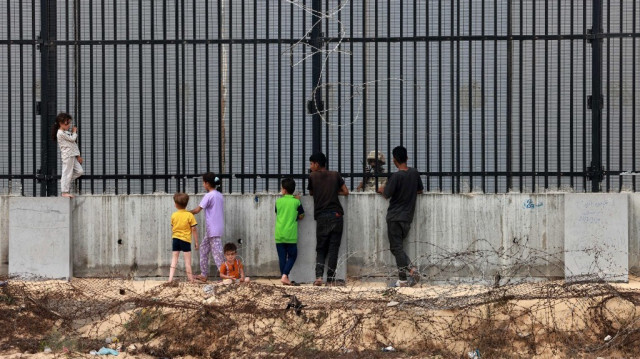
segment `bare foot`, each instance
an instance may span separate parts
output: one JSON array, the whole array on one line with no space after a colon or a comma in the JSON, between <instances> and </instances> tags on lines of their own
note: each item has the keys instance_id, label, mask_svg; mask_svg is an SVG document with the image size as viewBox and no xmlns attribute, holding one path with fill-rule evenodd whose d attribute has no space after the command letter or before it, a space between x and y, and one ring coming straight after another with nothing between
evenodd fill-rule
<instances>
[{"instance_id":1,"label":"bare foot","mask_svg":"<svg viewBox=\"0 0 640 359\"><path fill-rule=\"evenodd\" d=\"M283 275L281 279L281 283L284 285L290 285L292 284L290 280L289 281L288 276L284 275Z\"/></svg>"},{"instance_id":2,"label":"bare foot","mask_svg":"<svg viewBox=\"0 0 640 359\"><path fill-rule=\"evenodd\" d=\"M61 195L63 197L72 198L76 197L70 193L66 192L63 192Z\"/></svg>"}]
</instances>

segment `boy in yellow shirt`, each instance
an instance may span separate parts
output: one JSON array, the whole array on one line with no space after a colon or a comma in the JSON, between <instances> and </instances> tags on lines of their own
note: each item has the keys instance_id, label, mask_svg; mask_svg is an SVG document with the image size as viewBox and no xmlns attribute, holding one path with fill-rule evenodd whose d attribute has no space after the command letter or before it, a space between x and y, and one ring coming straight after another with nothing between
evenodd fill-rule
<instances>
[{"instance_id":1,"label":"boy in yellow shirt","mask_svg":"<svg viewBox=\"0 0 640 359\"><path fill-rule=\"evenodd\" d=\"M185 193L178 192L174 194L174 203L177 211L173 213L171 217L172 233L172 258L169 279L170 283L173 279L180 252L184 253L185 266L188 279L191 283L194 281L191 268L191 237L195 242L195 249L198 250L198 237L196 227L197 223L194 216L191 212L185 210L189 200L189 196Z\"/></svg>"}]
</instances>

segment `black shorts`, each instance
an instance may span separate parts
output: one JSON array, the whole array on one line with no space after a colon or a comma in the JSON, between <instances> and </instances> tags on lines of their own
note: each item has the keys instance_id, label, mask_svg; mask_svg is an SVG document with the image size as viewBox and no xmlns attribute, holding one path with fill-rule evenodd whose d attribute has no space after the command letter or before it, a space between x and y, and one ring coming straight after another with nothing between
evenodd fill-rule
<instances>
[{"instance_id":1,"label":"black shorts","mask_svg":"<svg viewBox=\"0 0 640 359\"><path fill-rule=\"evenodd\" d=\"M190 243L176 238L172 238L172 251L177 252L191 252L191 243Z\"/></svg>"}]
</instances>

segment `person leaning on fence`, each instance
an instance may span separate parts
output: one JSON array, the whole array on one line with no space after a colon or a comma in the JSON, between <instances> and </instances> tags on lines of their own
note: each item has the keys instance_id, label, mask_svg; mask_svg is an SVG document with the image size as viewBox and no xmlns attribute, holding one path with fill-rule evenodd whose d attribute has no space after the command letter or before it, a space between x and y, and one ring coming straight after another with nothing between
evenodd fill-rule
<instances>
[{"instance_id":1,"label":"person leaning on fence","mask_svg":"<svg viewBox=\"0 0 640 359\"><path fill-rule=\"evenodd\" d=\"M244 268L241 260L237 258L237 246L232 243L228 243L224 245L224 252L225 260L220 267L220 276L223 280L223 284L230 284L238 282L241 283L245 283L250 281L250 277L245 277Z\"/></svg>"},{"instance_id":2,"label":"person leaning on fence","mask_svg":"<svg viewBox=\"0 0 640 359\"><path fill-rule=\"evenodd\" d=\"M211 254L218 269L224 263L224 257L222 243L222 237L224 233L224 197L218 190L220 183L220 179L210 172L203 174L203 187L207 192L196 209L191 210L191 214L198 214L203 208L205 211L205 218L206 228L200 248L200 274L195 277L198 280L206 282L209 271L209 255Z\"/></svg>"},{"instance_id":3,"label":"person leaning on fence","mask_svg":"<svg viewBox=\"0 0 640 359\"><path fill-rule=\"evenodd\" d=\"M348 196L349 192L341 175L335 171L330 171L326 169L327 160L325 154L317 152L309 157L311 173L308 182L308 189L314 200L314 217L316 221L316 255L317 253L315 271L316 279L313 284L320 287L323 283L325 261L327 261L327 285L335 285L335 273L342 236L344 211L338 199L338 195Z\"/></svg>"},{"instance_id":4,"label":"person leaning on fence","mask_svg":"<svg viewBox=\"0 0 640 359\"><path fill-rule=\"evenodd\" d=\"M185 193L178 192L173 195L175 207L178 210L171 215L172 235L172 258L170 270L169 283L173 280L180 252L184 253L185 268L189 282L193 282L193 277L191 267L191 246L192 236L195 243L195 249L198 249L197 223L193 214L185 209L188 204L189 196Z\"/></svg>"},{"instance_id":5,"label":"person leaning on fence","mask_svg":"<svg viewBox=\"0 0 640 359\"><path fill-rule=\"evenodd\" d=\"M52 128L51 138L55 141L57 141L60 149L62 166L61 183L61 196L74 198L70 191L71 184L84 173L81 165L83 161L77 143L77 127L73 126L70 132L72 117L68 114L63 112L58 114Z\"/></svg>"},{"instance_id":6,"label":"person leaning on fence","mask_svg":"<svg viewBox=\"0 0 640 359\"><path fill-rule=\"evenodd\" d=\"M420 279L420 275L416 267L412 265L408 257L403 248L404 240L408 235L414 215L417 198L417 194L422 193L424 188L419 172L416 169L407 167L407 149L401 146L399 146L393 149L393 163L398 168L397 172L393 173L384 187L380 187L378 191L387 199L389 199L389 205L386 218L387 224L388 238L390 245L390 249L395 258L399 273L399 279L392 286L402 287L415 285ZM407 280L407 271L409 271L410 276Z\"/></svg>"},{"instance_id":7,"label":"person leaning on fence","mask_svg":"<svg viewBox=\"0 0 640 359\"><path fill-rule=\"evenodd\" d=\"M367 165L364 170L364 174L363 181L361 181L356 190L359 191L363 191L367 192L371 191L376 192L376 175L386 174L386 170L384 167L385 161L385 157L382 152L378 151L376 157L376 151L371 151L367 157ZM387 177L377 177L378 187L384 186L387 181Z\"/></svg>"},{"instance_id":8,"label":"person leaning on fence","mask_svg":"<svg viewBox=\"0 0 640 359\"><path fill-rule=\"evenodd\" d=\"M298 221L304 219L304 210L299 198L293 196L296 186L296 184L293 178L284 178L281 182L281 192L283 196L277 199L275 204L276 220L274 236L278 255L281 275L281 282L285 285L292 285L289 276L297 257L298 227Z\"/></svg>"}]
</instances>

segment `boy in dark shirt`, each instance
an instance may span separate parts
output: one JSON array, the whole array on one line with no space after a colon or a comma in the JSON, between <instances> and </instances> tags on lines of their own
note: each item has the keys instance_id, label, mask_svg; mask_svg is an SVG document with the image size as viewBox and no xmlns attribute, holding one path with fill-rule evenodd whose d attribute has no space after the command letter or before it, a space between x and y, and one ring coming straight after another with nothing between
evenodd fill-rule
<instances>
[{"instance_id":1,"label":"boy in dark shirt","mask_svg":"<svg viewBox=\"0 0 640 359\"><path fill-rule=\"evenodd\" d=\"M317 254L316 267L316 279L313 284L320 287L323 283L325 263L328 256L327 275L327 285L335 285L335 273L343 229L343 219L344 211L338 199L338 195L348 196L349 192L341 175L335 171L328 171L326 167L327 157L322 153L316 153L309 157L311 173L309 177L308 189L314 200L314 217L316 221Z\"/></svg>"},{"instance_id":2,"label":"boy in dark shirt","mask_svg":"<svg viewBox=\"0 0 640 359\"><path fill-rule=\"evenodd\" d=\"M390 250L395 257L399 273L399 279L394 286L401 287L414 285L420 280L420 275L415 267L411 265L410 261L403 248L403 243L409 232L414 215L417 198L417 194L422 193L424 188L418 170L407 167L407 149L399 145L392 151L394 164L399 170L392 174L385 186L379 188L378 192L382 194L386 199L390 199L386 219L388 227L388 237L390 245ZM411 276L407 281L407 271L409 271Z\"/></svg>"}]
</instances>

